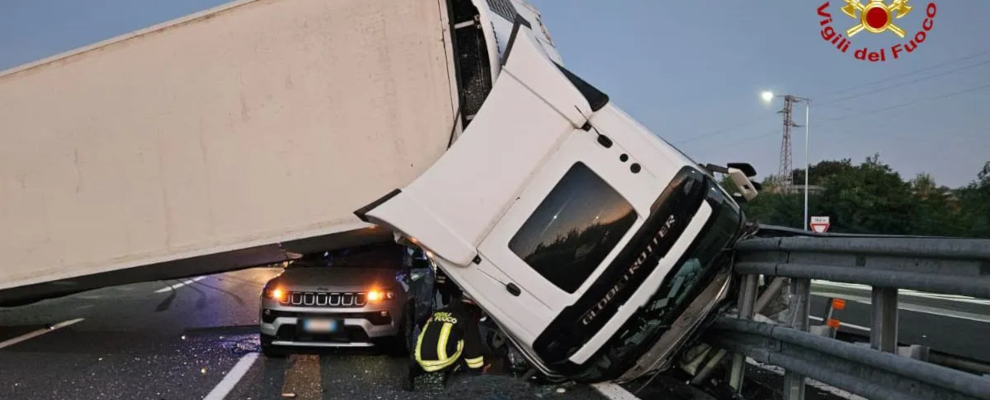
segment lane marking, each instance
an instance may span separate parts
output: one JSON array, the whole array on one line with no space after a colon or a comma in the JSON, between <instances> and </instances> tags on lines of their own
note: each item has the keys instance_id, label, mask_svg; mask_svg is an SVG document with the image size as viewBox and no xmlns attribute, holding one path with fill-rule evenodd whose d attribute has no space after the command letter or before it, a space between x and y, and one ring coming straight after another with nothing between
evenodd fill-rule
<instances>
[{"instance_id":1,"label":"lane marking","mask_svg":"<svg viewBox=\"0 0 990 400\"><path fill-rule=\"evenodd\" d=\"M844 326L864 331L868 332L872 329L870 328L854 324L843 322L840 321L840 326ZM821 317L813 316L809 316L809 319L817 321L821 321L824 322L824 319Z\"/></svg>"},{"instance_id":2,"label":"lane marking","mask_svg":"<svg viewBox=\"0 0 990 400\"><path fill-rule=\"evenodd\" d=\"M224 377L203 400L223 400L244 376L258 358L259 353L248 353L241 358L238 362Z\"/></svg>"},{"instance_id":3,"label":"lane marking","mask_svg":"<svg viewBox=\"0 0 990 400\"><path fill-rule=\"evenodd\" d=\"M607 398L614 400L638 400L638 398L634 395L620 386L614 383L596 383L590 385Z\"/></svg>"},{"instance_id":4,"label":"lane marking","mask_svg":"<svg viewBox=\"0 0 990 400\"><path fill-rule=\"evenodd\" d=\"M201 276L196 278L191 279L172 285L165 287L155 291L155 293L163 293L175 290L179 288L193 283L202 280L206 278L206 276Z\"/></svg>"},{"instance_id":5,"label":"lane marking","mask_svg":"<svg viewBox=\"0 0 990 400\"><path fill-rule=\"evenodd\" d=\"M985 305L990 305L990 300L976 298L969 296L934 293L924 292L907 289L900 289L899 294L910 296L962 302ZM867 285L827 281L818 280L814 280L813 285L840 287L851 289L863 290L868 293L872 291L872 287Z\"/></svg>"},{"instance_id":6,"label":"lane marking","mask_svg":"<svg viewBox=\"0 0 990 400\"><path fill-rule=\"evenodd\" d=\"M900 301L898 309L902 311L909 311L917 313L921 313L949 318L961 319L966 320L983 323L990 323L990 319L985 316L967 312L951 310L943 308L913 304ZM825 292L820 291L812 294L813 296L824 297L832 297L841 298L868 306L871 304L871 300L862 296Z\"/></svg>"},{"instance_id":7,"label":"lane marking","mask_svg":"<svg viewBox=\"0 0 990 400\"><path fill-rule=\"evenodd\" d=\"M1 342L0 343L0 349L11 346L29 339L48 333L73 324L83 321L86 318L78 318L71 320L65 321L54 325L50 328L43 328L17 337Z\"/></svg>"}]
</instances>

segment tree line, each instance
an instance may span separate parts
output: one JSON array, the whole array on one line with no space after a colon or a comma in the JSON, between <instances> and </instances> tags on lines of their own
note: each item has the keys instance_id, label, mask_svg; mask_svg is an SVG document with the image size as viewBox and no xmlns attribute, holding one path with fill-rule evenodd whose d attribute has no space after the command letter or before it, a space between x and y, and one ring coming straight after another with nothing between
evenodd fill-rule
<instances>
[{"instance_id":1,"label":"tree line","mask_svg":"<svg viewBox=\"0 0 990 400\"><path fill-rule=\"evenodd\" d=\"M856 165L849 158L837 161L823 161L810 167L809 184L816 189L809 194L809 215L814 216L830 216L830 232L874 234L947 236L977 238L990 238L990 161L976 175L976 179L961 188L950 188L938 185L928 173L922 173L907 181L875 155ZM792 190L783 190L778 177L770 176L763 180L763 190L753 201L742 205L748 220L764 224L803 228L804 195L803 191L804 169L792 171Z\"/></svg>"}]
</instances>

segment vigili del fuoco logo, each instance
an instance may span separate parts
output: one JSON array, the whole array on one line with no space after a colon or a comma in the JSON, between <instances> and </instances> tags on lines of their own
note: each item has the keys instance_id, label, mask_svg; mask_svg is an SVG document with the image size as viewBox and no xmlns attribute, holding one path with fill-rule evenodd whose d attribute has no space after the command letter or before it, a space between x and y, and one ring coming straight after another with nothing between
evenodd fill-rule
<instances>
[{"instance_id":1,"label":"vigili del fuoco logo","mask_svg":"<svg viewBox=\"0 0 990 400\"><path fill-rule=\"evenodd\" d=\"M874 62L884 62L890 59L899 59L917 50L924 43L933 27L937 10L935 2L929 2L924 10L924 19L917 17L921 13L909 4L910 0L892 0L888 3L883 0L869 0L865 4L860 0L843 0L846 4L840 8L842 14L835 21L829 11L830 3L826 2L817 9L818 16L822 18L820 22L822 38L833 45L840 52L847 53L852 49L853 56L858 60ZM896 40L888 47L873 48L865 47L856 47L852 42L852 38L863 32L872 34L887 35Z\"/></svg>"}]
</instances>

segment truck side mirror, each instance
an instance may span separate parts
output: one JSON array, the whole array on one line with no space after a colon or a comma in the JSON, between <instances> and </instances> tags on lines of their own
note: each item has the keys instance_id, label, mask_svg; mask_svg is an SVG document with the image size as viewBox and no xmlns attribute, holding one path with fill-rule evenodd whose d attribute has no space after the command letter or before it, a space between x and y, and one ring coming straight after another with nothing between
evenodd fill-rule
<instances>
[{"instance_id":1,"label":"truck side mirror","mask_svg":"<svg viewBox=\"0 0 990 400\"><path fill-rule=\"evenodd\" d=\"M757 184L751 181L745 172L745 171L731 167L729 167L729 176L739 192L733 193L733 197L736 197L737 201L744 202L750 201L757 196L759 190L756 186ZM752 169L751 165L749 168Z\"/></svg>"},{"instance_id":2,"label":"truck side mirror","mask_svg":"<svg viewBox=\"0 0 990 400\"><path fill-rule=\"evenodd\" d=\"M755 169L751 164L747 163L728 163L726 166L730 169L735 169L740 171L748 178L754 177L757 173Z\"/></svg>"}]
</instances>

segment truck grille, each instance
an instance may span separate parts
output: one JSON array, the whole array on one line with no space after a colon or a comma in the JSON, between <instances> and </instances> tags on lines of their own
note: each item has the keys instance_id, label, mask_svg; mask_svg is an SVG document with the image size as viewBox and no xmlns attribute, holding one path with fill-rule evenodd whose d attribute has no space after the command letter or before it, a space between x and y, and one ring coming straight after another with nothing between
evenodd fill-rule
<instances>
[{"instance_id":1,"label":"truck grille","mask_svg":"<svg viewBox=\"0 0 990 400\"><path fill-rule=\"evenodd\" d=\"M363 307L366 303L366 293L322 292L290 292L285 302L280 304L308 307Z\"/></svg>"}]
</instances>

